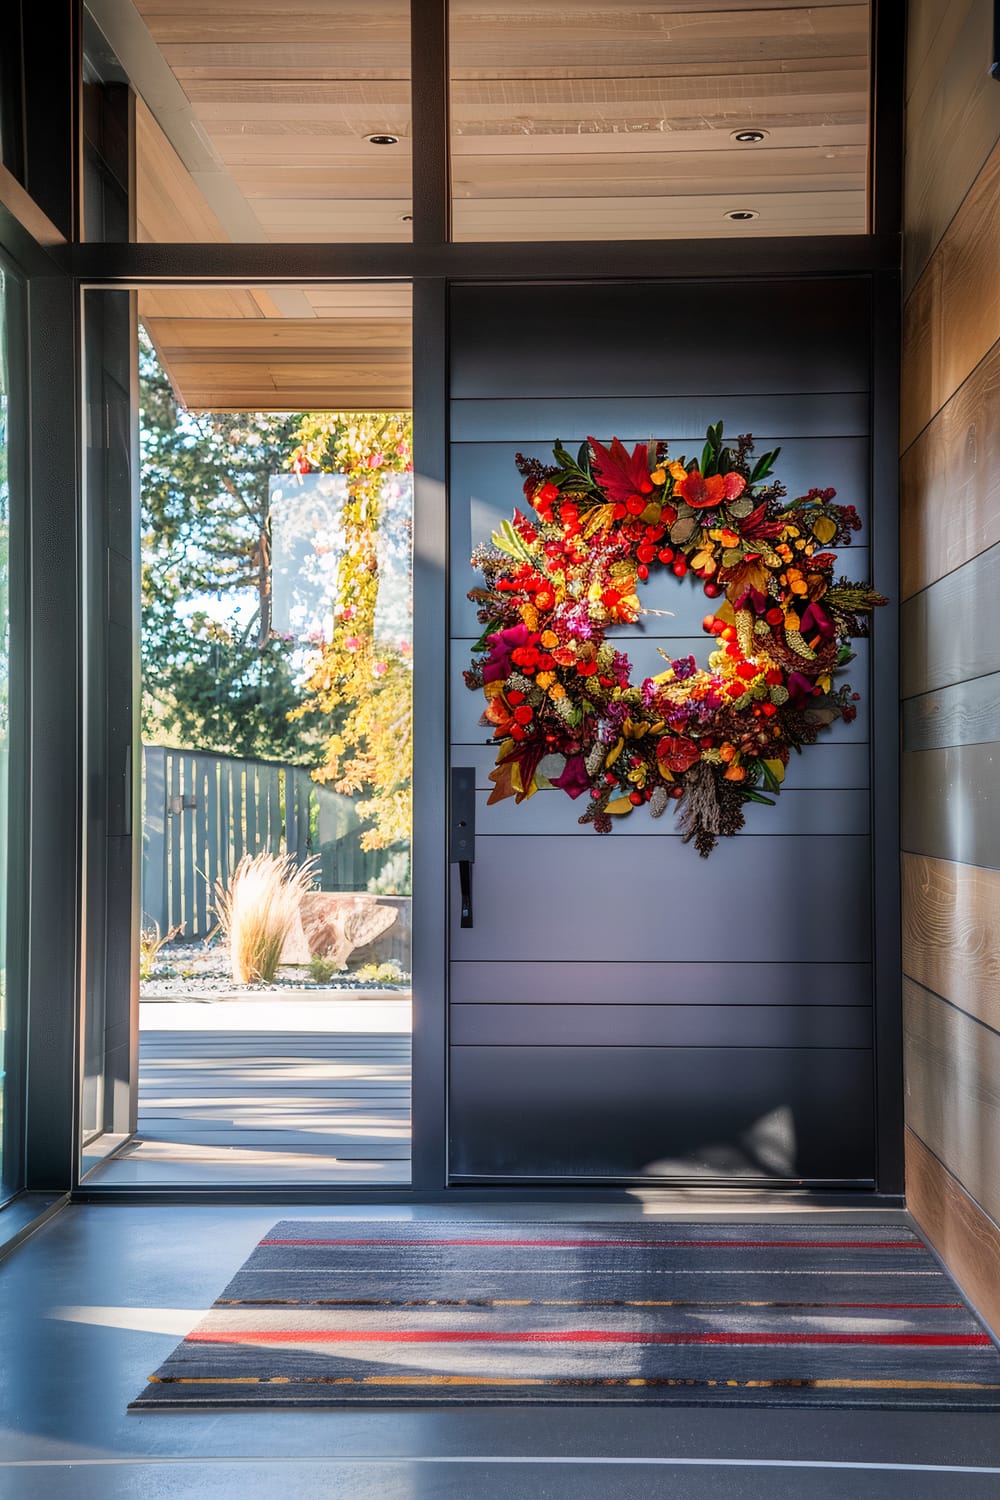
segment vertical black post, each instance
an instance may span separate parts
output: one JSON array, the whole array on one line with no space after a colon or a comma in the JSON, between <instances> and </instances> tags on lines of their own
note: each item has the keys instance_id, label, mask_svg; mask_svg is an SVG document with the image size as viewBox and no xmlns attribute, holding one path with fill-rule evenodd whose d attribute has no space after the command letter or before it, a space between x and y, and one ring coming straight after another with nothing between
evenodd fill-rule
<instances>
[{"instance_id":1,"label":"vertical black post","mask_svg":"<svg viewBox=\"0 0 1000 1500\"><path fill-rule=\"evenodd\" d=\"M872 9L870 89L870 233L900 235L902 227L903 154L903 130L906 47L906 0L873 0Z\"/></svg>"},{"instance_id":2,"label":"vertical black post","mask_svg":"<svg viewBox=\"0 0 1000 1500\"><path fill-rule=\"evenodd\" d=\"M24 83L24 185L31 197L68 241L79 240L81 157L80 101L82 48L81 0L21 0Z\"/></svg>"},{"instance_id":3,"label":"vertical black post","mask_svg":"<svg viewBox=\"0 0 1000 1500\"><path fill-rule=\"evenodd\" d=\"M902 976L900 873L900 807L899 630L898 409L900 317L900 280L898 272L882 272L872 276L872 366L871 549L873 586L889 598L889 605L877 611L871 627L873 639L871 693L873 913L877 1138L877 1187L886 1194L902 1193L904 1186L903 1133Z\"/></svg>"},{"instance_id":4,"label":"vertical black post","mask_svg":"<svg viewBox=\"0 0 1000 1500\"><path fill-rule=\"evenodd\" d=\"M450 163L448 20L449 0L413 0L411 7L411 98L413 239L418 244L442 243L450 238L451 204Z\"/></svg>"},{"instance_id":5,"label":"vertical black post","mask_svg":"<svg viewBox=\"0 0 1000 1500\"><path fill-rule=\"evenodd\" d=\"M8 697L6 786L0 789L7 811L7 849L0 849L5 885L6 1010L3 1064L4 1074L0 1203L21 1189L24 1183L24 1104L27 1008L27 937L28 919L27 878L29 841L28 802L30 755L28 708L27 654L29 641L27 560L28 510L28 432L27 333L25 285L5 257L0 256L0 272L3 278L4 355L7 408L8 554L6 564L9 614Z\"/></svg>"},{"instance_id":6,"label":"vertical black post","mask_svg":"<svg viewBox=\"0 0 1000 1500\"><path fill-rule=\"evenodd\" d=\"M447 482L447 283L429 278L414 285L414 741L412 859L413 1120L412 1183L415 1191L436 1192L447 1183L447 1039L448 865L446 791L448 735Z\"/></svg>"},{"instance_id":7,"label":"vertical black post","mask_svg":"<svg viewBox=\"0 0 1000 1500\"><path fill-rule=\"evenodd\" d=\"M25 1186L30 1189L66 1191L72 1184L76 1145L76 1069L80 952L82 782L80 589L79 558L78 302L69 277L32 278L29 290L30 508L28 545L31 588L29 605L30 667L29 731L32 759L27 814L31 830L31 854L27 887L29 912L27 983L28 1006Z\"/></svg>"}]
</instances>

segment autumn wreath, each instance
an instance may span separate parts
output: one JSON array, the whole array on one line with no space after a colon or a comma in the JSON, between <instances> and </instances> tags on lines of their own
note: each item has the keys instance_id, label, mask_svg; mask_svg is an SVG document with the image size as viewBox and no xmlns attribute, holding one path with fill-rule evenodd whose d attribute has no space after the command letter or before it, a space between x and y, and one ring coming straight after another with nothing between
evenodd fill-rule
<instances>
[{"instance_id":1,"label":"autumn wreath","mask_svg":"<svg viewBox=\"0 0 1000 1500\"><path fill-rule=\"evenodd\" d=\"M813 742L822 726L855 717L858 695L832 678L852 657L849 639L866 635L870 610L886 601L866 584L835 577L836 553L861 525L855 507L833 504L835 490L816 490L784 504L785 488L771 477L780 448L754 459L751 436L724 447L721 423L709 428L700 459L669 461L666 443L639 444L631 454L617 438L607 448L591 437L575 458L557 442L552 466L516 455L532 517L518 510L471 559L486 583L470 592L485 628L465 681L486 695L485 719L499 744L490 803L513 795L519 802L544 786L591 799L579 821L608 833L615 818L645 804L656 818L676 799L684 841L693 839L702 856L744 825L743 805L779 791L791 751ZM717 642L705 669L690 656L667 662L664 672L633 685L629 659L605 637L609 626L635 623L644 612L637 589L657 567L698 578L708 599L721 601L702 623Z\"/></svg>"}]
</instances>

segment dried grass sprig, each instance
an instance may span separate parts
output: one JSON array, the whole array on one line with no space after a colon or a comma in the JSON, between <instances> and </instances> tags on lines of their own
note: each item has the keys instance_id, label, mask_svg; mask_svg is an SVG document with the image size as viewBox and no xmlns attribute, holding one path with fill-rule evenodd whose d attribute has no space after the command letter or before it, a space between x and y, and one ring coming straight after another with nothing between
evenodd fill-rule
<instances>
[{"instance_id":1,"label":"dried grass sprig","mask_svg":"<svg viewBox=\"0 0 1000 1500\"><path fill-rule=\"evenodd\" d=\"M277 972L283 949L298 912L302 897L311 886L317 862L312 858L300 866L292 856L263 853L242 856L227 884L220 880L215 883L214 909L229 944L233 979L239 983L272 982Z\"/></svg>"}]
</instances>

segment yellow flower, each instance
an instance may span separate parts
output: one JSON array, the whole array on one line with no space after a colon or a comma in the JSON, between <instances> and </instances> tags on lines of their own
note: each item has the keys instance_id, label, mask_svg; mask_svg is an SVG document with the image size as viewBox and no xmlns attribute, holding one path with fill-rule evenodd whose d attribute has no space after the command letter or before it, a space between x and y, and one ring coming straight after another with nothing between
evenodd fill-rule
<instances>
[{"instance_id":1,"label":"yellow flower","mask_svg":"<svg viewBox=\"0 0 1000 1500\"><path fill-rule=\"evenodd\" d=\"M549 697L555 700L561 699L566 696L566 689L560 682L554 682L548 690Z\"/></svg>"},{"instance_id":2,"label":"yellow flower","mask_svg":"<svg viewBox=\"0 0 1000 1500\"><path fill-rule=\"evenodd\" d=\"M666 471L661 467L657 467L650 475L651 482L655 485L660 486L664 484L666 479Z\"/></svg>"},{"instance_id":3,"label":"yellow flower","mask_svg":"<svg viewBox=\"0 0 1000 1500\"><path fill-rule=\"evenodd\" d=\"M558 637L552 630L545 630L540 637L541 645L547 649L551 649L555 647L560 643Z\"/></svg>"},{"instance_id":4,"label":"yellow flower","mask_svg":"<svg viewBox=\"0 0 1000 1500\"><path fill-rule=\"evenodd\" d=\"M548 689L556 680L555 672L545 671L537 674L535 679L537 686L543 689Z\"/></svg>"}]
</instances>

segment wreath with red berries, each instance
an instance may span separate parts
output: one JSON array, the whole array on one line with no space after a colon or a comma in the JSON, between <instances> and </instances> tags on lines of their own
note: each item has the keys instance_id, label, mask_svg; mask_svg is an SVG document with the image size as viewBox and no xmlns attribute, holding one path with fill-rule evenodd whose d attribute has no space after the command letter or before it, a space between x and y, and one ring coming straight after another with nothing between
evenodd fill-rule
<instances>
[{"instance_id":1,"label":"wreath with red berries","mask_svg":"<svg viewBox=\"0 0 1000 1500\"><path fill-rule=\"evenodd\" d=\"M721 423L710 427L699 459L670 461L666 443L639 444L631 454L616 437L607 448L591 437L574 457L557 442L552 466L516 455L533 518L518 509L472 557L486 584L470 591L484 628L465 681L487 697L484 720L499 743L490 803L512 796L520 802L542 787L559 787L572 798L590 795L580 821L603 833L642 804L658 818L674 800L685 841L693 840L702 856L744 825L743 806L750 801L769 804L780 789L791 752L813 742L824 725L855 718L858 695L832 679L852 658L850 639L867 635L870 611L886 601L867 584L834 577L836 553L862 525L854 507L834 504L835 490L815 490L786 504L784 486L771 478L780 448L755 459L750 435L724 447ZM702 624L716 642L705 669L690 657L666 661L663 672L634 685L630 661L605 635L613 625L634 624L644 613L638 590L657 568L696 578L715 607Z\"/></svg>"}]
</instances>

